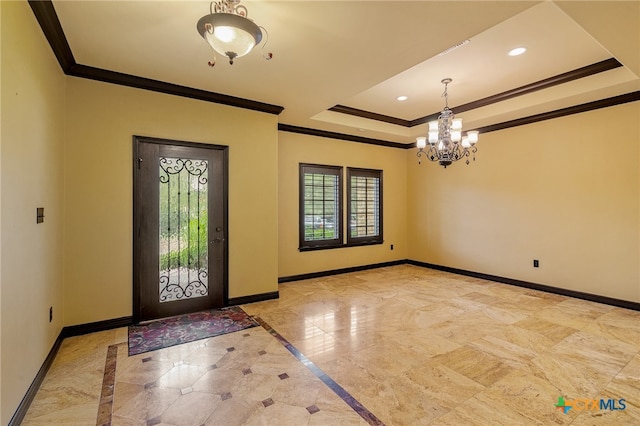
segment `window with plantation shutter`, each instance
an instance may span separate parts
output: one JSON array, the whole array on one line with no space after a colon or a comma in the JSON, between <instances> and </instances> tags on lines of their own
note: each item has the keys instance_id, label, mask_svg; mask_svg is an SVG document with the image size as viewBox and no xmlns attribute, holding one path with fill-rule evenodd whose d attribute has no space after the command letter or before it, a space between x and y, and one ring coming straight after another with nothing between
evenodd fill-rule
<instances>
[{"instance_id":1,"label":"window with plantation shutter","mask_svg":"<svg viewBox=\"0 0 640 426\"><path fill-rule=\"evenodd\" d=\"M343 167L300 163L299 168L299 250L304 251L366 245L383 243L382 192L382 170L347 167L346 189L343 193ZM344 226L346 222L346 232L343 232ZM346 216L343 208L346 204Z\"/></svg>"},{"instance_id":2,"label":"window with plantation shutter","mask_svg":"<svg viewBox=\"0 0 640 426\"><path fill-rule=\"evenodd\" d=\"M299 233L300 237L299 250L306 250L342 246L342 167L307 164L300 164L300 217L299 221L300 229Z\"/></svg>"},{"instance_id":3,"label":"window with plantation shutter","mask_svg":"<svg viewBox=\"0 0 640 426\"><path fill-rule=\"evenodd\" d=\"M382 223L382 170L347 168L347 245L362 244L374 244L383 242Z\"/></svg>"}]
</instances>

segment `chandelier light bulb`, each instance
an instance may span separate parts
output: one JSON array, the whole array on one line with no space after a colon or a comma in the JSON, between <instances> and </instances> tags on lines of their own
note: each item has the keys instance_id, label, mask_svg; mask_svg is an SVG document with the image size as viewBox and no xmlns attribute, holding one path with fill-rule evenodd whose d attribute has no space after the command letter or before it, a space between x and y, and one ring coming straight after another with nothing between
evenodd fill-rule
<instances>
[{"instance_id":1,"label":"chandelier light bulb","mask_svg":"<svg viewBox=\"0 0 640 426\"><path fill-rule=\"evenodd\" d=\"M417 144L418 148L423 149L426 147L426 137L419 137L415 140L417 140Z\"/></svg>"},{"instance_id":2,"label":"chandelier light bulb","mask_svg":"<svg viewBox=\"0 0 640 426\"><path fill-rule=\"evenodd\" d=\"M431 145L436 144L434 143L438 142L438 132L436 131L429 131L428 134L428 140Z\"/></svg>"},{"instance_id":3,"label":"chandelier light bulb","mask_svg":"<svg viewBox=\"0 0 640 426\"><path fill-rule=\"evenodd\" d=\"M229 43L238 37L236 37L235 29L231 27L225 26L221 26L214 29L213 38L217 40L222 43Z\"/></svg>"},{"instance_id":4,"label":"chandelier light bulb","mask_svg":"<svg viewBox=\"0 0 640 426\"><path fill-rule=\"evenodd\" d=\"M478 141L478 136L479 132L477 131L468 131L467 134L468 139L471 145L475 145Z\"/></svg>"}]
</instances>

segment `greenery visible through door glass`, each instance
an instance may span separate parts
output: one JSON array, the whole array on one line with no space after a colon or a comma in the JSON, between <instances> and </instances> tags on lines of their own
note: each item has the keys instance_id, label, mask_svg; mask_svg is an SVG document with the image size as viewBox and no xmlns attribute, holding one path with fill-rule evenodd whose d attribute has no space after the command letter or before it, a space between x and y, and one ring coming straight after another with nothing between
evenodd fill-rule
<instances>
[{"instance_id":1,"label":"greenery visible through door glass","mask_svg":"<svg viewBox=\"0 0 640 426\"><path fill-rule=\"evenodd\" d=\"M208 289L208 239L207 202L208 198L207 161L199 160L168 158L160 158L159 201L160 215L159 219L160 249L159 267L160 271L160 298L161 302L207 295Z\"/></svg>"}]
</instances>

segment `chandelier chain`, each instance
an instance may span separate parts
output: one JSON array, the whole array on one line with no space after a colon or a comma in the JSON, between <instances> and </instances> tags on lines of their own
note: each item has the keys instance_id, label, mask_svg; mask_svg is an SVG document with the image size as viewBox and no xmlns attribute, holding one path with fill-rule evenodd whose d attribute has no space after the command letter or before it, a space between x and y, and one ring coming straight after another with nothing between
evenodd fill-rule
<instances>
[{"instance_id":1,"label":"chandelier chain","mask_svg":"<svg viewBox=\"0 0 640 426\"><path fill-rule=\"evenodd\" d=\"M448 83L445 83L445 88L441 96L442 97L445 99L445 109L449 109L448 104Z\"/></svg>"}]
</instances>

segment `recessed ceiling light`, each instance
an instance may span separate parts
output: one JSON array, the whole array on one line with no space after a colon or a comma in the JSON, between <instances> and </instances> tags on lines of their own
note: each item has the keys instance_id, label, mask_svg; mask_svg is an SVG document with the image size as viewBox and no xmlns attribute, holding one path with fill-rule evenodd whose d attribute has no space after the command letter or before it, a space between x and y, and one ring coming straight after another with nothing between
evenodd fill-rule
<instances>
[{"instance_id":1,"label":"recessed ceiling light","mask_svg":"<svg viewBox=\"0 0 640 426\"><path fill-rule=\"evenodd\" d=\"M515 48L508 52L509 56L517 56L523 54L527 49L523 47L517 47L519 48Z\"/></svg>"},{"instance_id":2,"label":"recessed ceiling light","mask_svg":"<svg viewBox=\"0 0 640 426\"><path fill-rule=\"evenodd\" d=\"M399 101L404 101L408 99L408 97L403 95L402 96L398 96L397 99Z\"/></svg>"}]
</instances>

